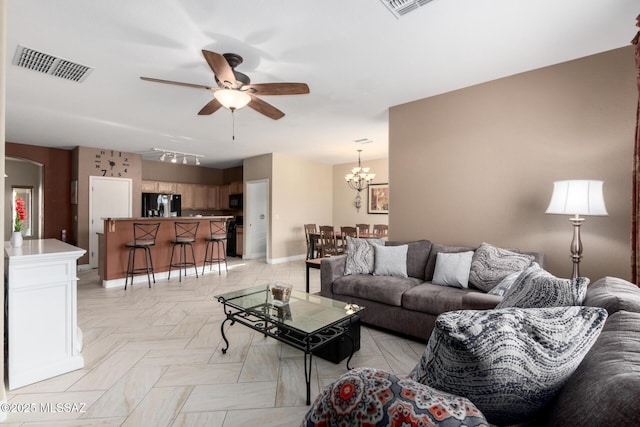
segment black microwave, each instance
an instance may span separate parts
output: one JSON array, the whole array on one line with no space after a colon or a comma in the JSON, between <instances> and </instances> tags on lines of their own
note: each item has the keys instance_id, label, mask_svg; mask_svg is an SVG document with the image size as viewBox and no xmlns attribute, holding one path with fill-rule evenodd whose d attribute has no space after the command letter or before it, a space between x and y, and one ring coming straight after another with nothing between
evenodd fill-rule
<instances>
[{"instance_id":1,"label":"black microwave","mask_svg":"<svg viewBox=\"0 0 640 427\"><path fill-rule=\"evenodd\" d=\"M233 194L229 195L229 205L230 209L242 209L243 207L243 195L241 194Z\"/></svg>"}]
</instances>

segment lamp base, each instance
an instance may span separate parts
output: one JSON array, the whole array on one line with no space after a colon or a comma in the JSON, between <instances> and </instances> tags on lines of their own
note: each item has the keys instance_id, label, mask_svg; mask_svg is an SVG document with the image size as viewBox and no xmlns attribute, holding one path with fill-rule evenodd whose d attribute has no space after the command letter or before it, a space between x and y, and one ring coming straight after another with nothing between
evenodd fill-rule
<instances>
[{"instance_id":1,"label":"lamp base","mask_svg":"<svg viewBox=\"0 0 640 427\"><path fill-rule=\"evenodd\" d=\"M573 236L570 249L571 251L571 258L573 263L572 278L573 279L580 277L579 269L579 265L582 257L582 253L583 249L580 237L580 227L585 220L585 218L581 218L577 213L574 217L570 218L574 228Z\"/></svg>"}]
</instances>

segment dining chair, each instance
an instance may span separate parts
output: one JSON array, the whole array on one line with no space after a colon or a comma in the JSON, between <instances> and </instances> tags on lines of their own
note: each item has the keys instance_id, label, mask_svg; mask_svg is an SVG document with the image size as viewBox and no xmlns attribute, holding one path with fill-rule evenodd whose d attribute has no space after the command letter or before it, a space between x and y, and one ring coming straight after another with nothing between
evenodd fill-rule
<instances>
[{"instance_id":1,"label":"dining chair","mask_svg":"<svg viewBox=\"0 0 640 427\"><path fill-rule=\"evenodd\" d=\"M318 237L318 232L316 224L304 224L304 228L306 241L306 246L307 250L306 259L312 258L316 256L321 256L320 252L320 243Z\"/></svg>"},{"instance_id":2,"label":"dining chair","mask_svg":"<svg viewBox=\"0 0 640 427\"><path fill-rule=\"evenodd\" d=\"M382 224L374 224L373 229L373 234L379 236L384 237L388 236L388 225Z\"/></svg>"},{"instance_id":3,"label":"dining chair","mask_svg":"<svg viewBox=\"0 0 640 427\"><path fill-rule=\"evenodd\" d=\"M354 238L358 238L358 232L356 227L350 226L340 226L340 234L338 239L338 250L341 252L346 252L347 246L347 236Z\"/></svg>"},{"instance_id":4,"label":"dining chair","mask_svg":"<svg viewBox=\"0 0 640 427\"><path fill-rule=\"evenodd\" d=\"M333 226L319 226L320 236L320 243L321 247L322 257L333 255L338 255L339 253L338 247L336 239L336 234Z\"/></svg>"},{"instance_id":5,"label":"dining chair","mask_svg":"<svg viewBox=\"0 0 640 427\"><path fill-rule=\"evenodd\" d=\"M363 234L368 234L370 231L370 224L356 224L357 232L358 230L358 235Z\"/></svg>"}]
</instances>

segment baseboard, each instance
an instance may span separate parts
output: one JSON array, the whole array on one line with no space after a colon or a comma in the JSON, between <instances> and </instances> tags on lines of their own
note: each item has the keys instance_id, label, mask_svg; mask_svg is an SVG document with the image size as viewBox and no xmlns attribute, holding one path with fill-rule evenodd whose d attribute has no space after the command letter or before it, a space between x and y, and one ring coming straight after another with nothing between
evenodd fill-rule
<instances>
[{"instance_id":1,"label":"baseboard","mask_svg":"<svg viewBox=\"0 0 640 427\"><path fill-rule=\"evenodd\" d=\"M125 278L118 278L120 279L103 280L101 285L105 288L113 288L120 287L124 288L125 282ZM138 275L133 277L133 285L142 284L148 287L148 280L146 274ZM160 280L167 279L169 278L169 271L163 272L155 273L156 282ZM186 276L195 276L197 270L193 267L188 267ZM205 269L205 274L215 273L219 274L215 266L213 270ZM171 277L178 278L179 274L178 269L171 271ZM198 275L200 276L203 274L202 267L198 267ZM130 280L128 286L131 286ZM182 276L185 276L184 272ZM152 281L152 287L153 285L153 279Z\"/></svg>"},{"instance_id":2,"label":"baseboard","mask_svg":"<svg viewBox=\"0 0 640 427\"><path fill-rule=\"evenodd\" d=\"M269 264L277 264L289 262L294 261L302 260L306 259L306 254L299 254L301 255L296 255L288 257L278 258L267 259L266 262Z\"/></svg>"}]
</instances>

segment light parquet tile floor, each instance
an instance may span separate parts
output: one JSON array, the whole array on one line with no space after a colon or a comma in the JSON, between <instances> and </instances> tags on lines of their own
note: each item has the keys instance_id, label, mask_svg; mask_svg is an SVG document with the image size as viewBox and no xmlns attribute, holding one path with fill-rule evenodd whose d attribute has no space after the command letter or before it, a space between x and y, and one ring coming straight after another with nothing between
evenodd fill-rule
<instances>
[{"instance_id":1,"label":"light parquet tile floor","mask_svg":"<svg viewBox=\"0 0 640 427\"><path fill-rule=\"evenodd\" d=\"M85 368L8 392L8 403L36 404L37 412L9 413L5 426L196 426L224 427L245 426L297 426L307 410L302 352L239 325L224 325L231 345L226 355L221 353L223 342L220 329L224 317L222 306L212 297L220 293L277 280L290 283L298 290L305 290L305 263L301 261L270 265L261 260L231 259L228 273L209 272L199 278L191 275L182 281L161 279L150 290L146 283L136 283L131 289L105 289L100 284L96 270L79 271L78 298L78 322L83 332ZM361 348L354 356L350 365L376 367L404 376L416 363L424 348L424 343L408 340L379 330L363 327L361 333ZM314 356L311 389L312 400L323 387L346 371L346 360L337 365ZM69 404L63 412L43 411L41 404L65 404ZM311 270L311 292L319 291L319 270Z\"/></svg>"}]
</instances>

